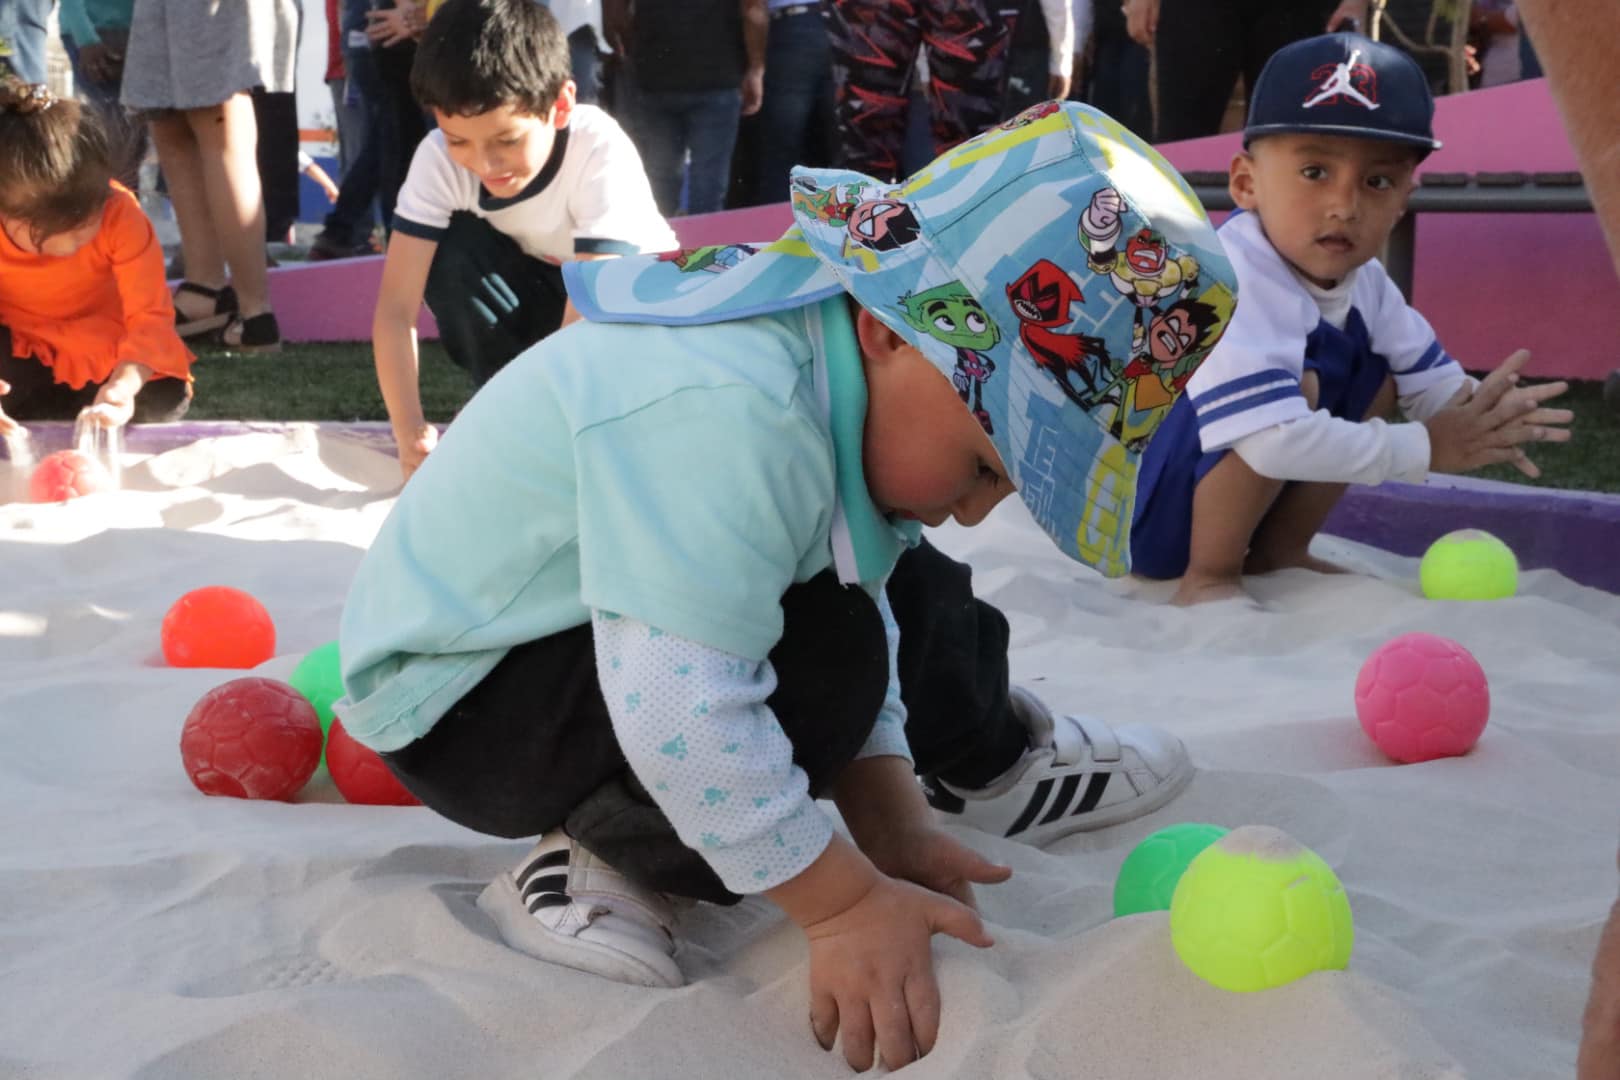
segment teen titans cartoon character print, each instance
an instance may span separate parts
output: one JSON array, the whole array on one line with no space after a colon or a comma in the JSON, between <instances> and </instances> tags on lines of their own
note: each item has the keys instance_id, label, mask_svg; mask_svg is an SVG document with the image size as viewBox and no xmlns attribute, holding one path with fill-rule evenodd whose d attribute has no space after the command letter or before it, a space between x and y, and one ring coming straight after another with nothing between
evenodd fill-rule
<instances>
[{"instance_id":1,"label":"teen titans cartoon character print","mask_svg":"<svg viewBox=\"0 0 1620 1080\"><path fill-rule=\"evenodd\" d=\"M1080 232L1088 249L1090 267L1096 273L1107 276L1116 290L1142 310L1170 303L1198 278L1198 261L1190 254L1171 259L1166 238L1153 228L1143 228L1126 239L1123 247L1118 246L1122 231L1121 219L1128 206L1114 187L1104 187L1094 194L1080 222Z\"/></svg>"},{"instance_id":2,"label":"teen titans cartoon character print","mask_svg":"<svg viewBox=\"0 0 1620 1080\"><path fill-rule=\"evenodd\" d=\"M1050 260L1041 259L1006 289L1009 306L1019 322L1019 336L1038 367L1051 375L1068 398L1087 410L1101 401L1100 389L1115 373L1103 338L1077 333L1058 333L1058 329L1070 325L1072 307L1085 302L1081 289L1069 274ZM1077 376L1085 389L1076 386L1072 377Z\"/></svg>"},{"instance_id":3,"label":"teen titans cartoon character print","mask_svg":"<svg viewBox=\"0 0 1620 1080\"><path fill-rule=\"evenodd\" d=\"M956 365L951 377L954 387L988 434L995 434L992 421L983 404L983 388L997 368L988 353L1000 340L1000 330L981 305L960 282L953 281L916 294L904 295L897 306L906 322L915 329L955 349Z\"/></svg>"}]
</instances>

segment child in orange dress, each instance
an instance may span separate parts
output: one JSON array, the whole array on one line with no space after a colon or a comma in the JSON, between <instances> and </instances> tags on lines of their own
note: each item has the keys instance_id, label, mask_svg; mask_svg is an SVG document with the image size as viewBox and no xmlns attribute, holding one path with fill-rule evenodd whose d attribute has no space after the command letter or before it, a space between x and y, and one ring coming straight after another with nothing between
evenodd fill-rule
<instances>
[{"instance_id":1,"label":"child in orange dress","mask_svg":"<svg viewBox=\"0 0 1620 1080\"><path fill-rule=\"evenodd\" d=\"M43 86L0 79L0 436L16 431L18 420L88 418L104 427L179 419L190 405L192 355L175 332L174 309L166 287L162 249L134 195L113 180L108 143L96 117L72 100L57 99Z\"/></svg>"}]
</instances>

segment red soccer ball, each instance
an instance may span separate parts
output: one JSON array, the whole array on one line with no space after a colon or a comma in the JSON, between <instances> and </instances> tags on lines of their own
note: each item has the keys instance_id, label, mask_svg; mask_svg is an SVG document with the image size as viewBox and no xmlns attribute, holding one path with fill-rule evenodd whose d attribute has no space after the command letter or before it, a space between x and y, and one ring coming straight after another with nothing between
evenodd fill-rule
<instances>
[{"instance_id":1,"label":"red soccer ball","mask_svg":"<svg viewBox=\"0 0 1620 1080\"><path fill-rule=\"evenodd\" d=\"M340 719L334 718L327 738L326 751L327 768L336 787L348 802L358 804L381 805L420 805L420 801L401 784L377 753L359 743L347 734Z\"/></svg>"},{"instance_id":2,"label":"red soccer ball","mask_svg":"<svg viewBox=\"0 0 1620 1080\"><path fill-rule=\"evenodd\" d=\"M194 785L205 794L255 799L290 800L312 776L321 758L322 735L318 714L300 692L282 681L248 676L226 682L203 695L188 714L180 738L181 759Z\"/></svg>"},{"instance_id":3,"label":"red soccer ball","mask_svg":"<svg viewBox=\"0 0 1620 1080\"><path fill-rule=\"evenodd\" d=\"M52 453L39 462L31 475L29 485L29 499L35 503L60 502L109 488L112 479L100 462L75 450L67 449Z\"/></svg>"},{"instance_id":4,"label":"red soccer ball","mask_svg":"<svg viewBox=\"0 0 1620 1080\"><path fill-rule=\"evenodd\" d=\"M1475 744L1488 722L1490 699L1486 676L1476 659L1459 643L1437 635L1415 632L1396 637L1372 653L1362 667L1355 686L1356 713L1362 728L1377 746L1397 762L1411 763L1464 754Z\"/></svg>"},{"instance_id":5,"label":"red soccer ball","mask_svg":"<svg viewBox=\"0 0 1620 1080\"><path fill-rule=\"evenodd\" d=\"M169 608L162 621L161 640L164 657L171 666L249 669L269 659L274 653L276 638L274 624L264 606L249 593L226 586L208 586L187 592Z\"/></svg>"}]
</instances>

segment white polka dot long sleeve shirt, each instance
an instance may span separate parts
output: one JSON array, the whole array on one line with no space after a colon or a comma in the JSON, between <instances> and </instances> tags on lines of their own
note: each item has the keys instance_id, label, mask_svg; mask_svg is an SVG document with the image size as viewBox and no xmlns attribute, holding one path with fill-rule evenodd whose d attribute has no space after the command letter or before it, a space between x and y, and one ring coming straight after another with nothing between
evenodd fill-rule
<instances>
[{"instance_id":1,"label":"white polka dot long sleeve shirt","mask_svg":"<svg viewBox=\"0 0 1620 1080\"><path fill-rule=\"evenodd\" d=\"M776 688L776 673L769 661L754 661L665 632L636 619L596 610L591 614L598 672L615 733L630 766L673 825L682 842L699 852L728 888L737 893L759 893L794 878L821 854L832 836L833 823L809 795L807 775L792 761L792 745L766 701ZM885 701L858 758L889 755L911 758L904 734L905 713L895 676L898 633L886 596L879 603L888 641L890 679Z\"/></svg>"}]
</instances>

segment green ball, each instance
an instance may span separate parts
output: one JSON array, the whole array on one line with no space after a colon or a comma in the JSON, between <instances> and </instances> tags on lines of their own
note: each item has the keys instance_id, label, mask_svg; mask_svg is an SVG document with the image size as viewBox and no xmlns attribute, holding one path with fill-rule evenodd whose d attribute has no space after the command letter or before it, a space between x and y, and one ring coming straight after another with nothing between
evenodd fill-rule
<instances>
[{"instance_id":1,"label":"green ball","mask_svg":"<svg viewBox=\"0 0 1620 1080\"><path fill-rule=\"evenodd\" d=\"M1229 833L1201 852L1190 864L1175 891L1170 910L1171 942L1184 964L1197 975L1218 988L1246 992L1282 986L1312 972L1347 967L1353 944L1353 927L1349 902L1335 873L1321 858L1276 828L1246 825Z\"/></svg>"},{"instance_id":2,"label":"green ball","mask_svg":"<svg viewBox=\"0 0 1620 1080\"><path fill-rule=\"evenodd\" d=\"M1151 911L1168 910L1177 884L1190 862L1207 847L1229 831L1221 826L1197 823L1182 823L1161 829L1151 834L1136 845L1123 862L1114 886L1114 912L1116 917Z\"/></svg>"},{"instance_id":3,"label":"green ball","mask_svg":"<svg viewBox=\"0 0 1620 1080\"><path fill-rule=\"evenodd\" d=\"M340 671L338 641L332 640L306 653L287 681L304 696L316 710L324 736L330 729L333 718L332 704L344 694Z\"/></svg>"},{"instance_id":4,"label":"green ball","mask_svg":"<svg viewBox=\"0 0 1620 1080\"><path fill-rule=\"evenodd\" d=\"M1511 597L1517 592L1518 560L1508 546L1490 533L1475 529L1465 529L1446 534L1433 543L1422 558L1419 571L1422 591L1429 599L1452 600L1487 600Z\"/></svg>"}]
</instances>

